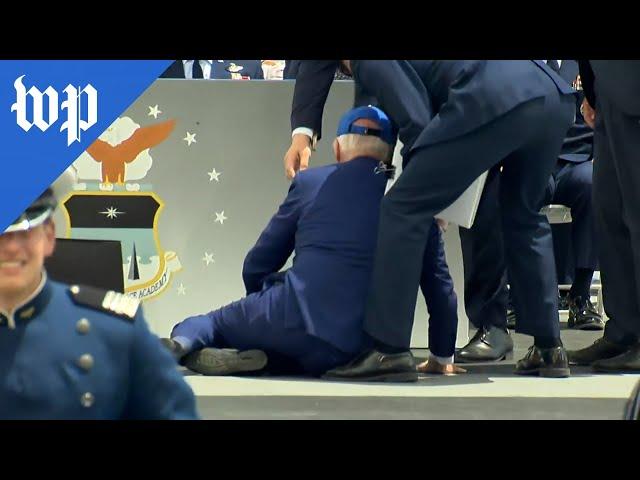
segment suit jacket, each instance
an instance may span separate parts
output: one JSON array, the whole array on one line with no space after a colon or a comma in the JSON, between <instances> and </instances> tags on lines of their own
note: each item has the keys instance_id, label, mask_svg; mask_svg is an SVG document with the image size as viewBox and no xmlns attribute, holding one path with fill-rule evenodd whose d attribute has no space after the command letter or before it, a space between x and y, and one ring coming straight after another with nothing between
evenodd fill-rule
<instances>
[{"instance_id":1,"label":"suit jacket","mask_svg":"<svg viewBox=\"0 0 640 480\"><path fill-rule=\"evenodd\" d=\"M275 281L284 282L283 294L285 325L289 328L300 328L346 352L358 352L362 346L362 325L376 242L380 202L386 186L386 176L373 173L378 162L371 158L361 157L345 163L313 168L297 173L285 200L245 259L243 270L243 278L248 295L267 288ZM293 266L283 274L276 274L295 250Z\"/></svg>"},{"instance_id":2,"label":"suit jacket","mask_svg":"<svg viewBox=\"0 0 640 480\"><path fill-rule=\"evenodd\" d=\"M549 78L563 94L573 94L573 89L542 61L415 61L361 60L352 62L356 84L355 105L374 104L388 111L397 105L405 110L395 109L396 119L391 112L387 112L401 130L400 137L404 144L403 153L410 147L405 140L410 139L412 143L436 114L449 97L449 87L456 81L464 83L464 91L456 90L448 111L462 108L472 109L460 119L452 118L458 125L447 125L447 129L439 130L441 118L434 124L425 141L440 141L442 136L458 135L484 124L523 102L547 94L548 84L544 78ZM303 126L313 129L320 138L323 110L339 60L301 60L297 72L291 115L291 129ZM396 95L406 89L403 101ZM431 94L435 103L431 104Z\"/></svg>"},{"instance_id":3,"label":"suit jacket","mask_svg":"<svg viewBox=\"0 0 640 480\"><path fill-rule=\"evenodd\" d=\"M590 105L595 108L597 95L603 95L621 111L625 114L635 116L640 114L640 60L580 60L579 64L583 87Z\"/></svg>"},{"instance_id":4,"label":"suit jacket","mask_svg":"<svg viewBox=\"0 0 640 480\"><path fill-rule=\"evenodd\" d=\"M176 367L176 362L162 346L158 338L150 332L140 309L126 317L111 310L117 303L121 308L131 303L124 295L85 287L73 288L48 280L42 290L30 301L16 310L10 320L0 312L0 419L82 419L86 420L151 419L196 419L195 399L191 390ZM15 323L15 329L9 330L9 323Z\"/></svg>"},{"instance_id":5,"label":"suit jacket","mask_svg":"<svg viewBox=\"0 0 640 480\"><path fill-rule=\"evenodd\" d=\"M373 95L378 99L380 106L398 126L405 153L409 149L446 141L466 134L487 124L528 101L545 96L555 91L563 95L575 95L574 89L542 61L521 60L395 61L358 60L351 63L355 78L367 93Z\"/></svg>"},{"instance_id":6,"label":"suit jacket","mask_svg":"<svg viewBox=\"0 0 640 480\"><path fill-rule=\"evenodd\" d=\"M211 75L211 79L263 79L264 76L260 60L224 60L222 61L214 60L212 66ZM160 78L185 78L184 68L182 60L176 60L161 74Z\"/></svg>"},{"instance_id":7,"label":"suit jacket","mask_svg":"<svg viewBox=\"0 0 640 480\"><path fill-rule=\"evenodd\" d=\"M324 106L339 64L339 60L293 60L287 62L288 67L285 67L285 78L289 79L294 78L296 79L292 103L291 118L291 129L302 127L311 128L320 140L322 133L322 121ZM377 100L366 92L356 82L354 96L354 106L370 105L377 105Z\"/></svg>"}]
</instances>

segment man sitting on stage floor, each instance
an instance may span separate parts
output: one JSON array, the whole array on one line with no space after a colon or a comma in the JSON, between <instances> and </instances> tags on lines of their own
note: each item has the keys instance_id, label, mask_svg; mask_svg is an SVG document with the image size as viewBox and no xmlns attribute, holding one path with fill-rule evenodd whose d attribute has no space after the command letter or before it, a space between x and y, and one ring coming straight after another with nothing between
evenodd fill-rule
<instances>
[{"instance_id":1,"label":"man sitting on stage floor","mask_svg":"<svg viewBox=\"0 0 640 480\"><path fill-rule=\"evenodd\" d=\"M302 171L295 177L285 200L245 259L242 273L248 296L217 310L188 318L174 327L170 338L163 341L185 367L210 376L262 370L319 375L352 359L368 346L362 331L365 304L370 278L377 233L380 202L384 194L396 133L387 115L378 108L369 106L352 109L341 119L333 146L337 163ZM431 359L420 367L422 371L437 373L454 373L453 357L457 324L457 301L444 257L444 249L438 228L434 220L425 255L423 288L434 324L430 330ZM295 255L292 268L279 273L294 249Z\"/></svg>"}]
</instances>

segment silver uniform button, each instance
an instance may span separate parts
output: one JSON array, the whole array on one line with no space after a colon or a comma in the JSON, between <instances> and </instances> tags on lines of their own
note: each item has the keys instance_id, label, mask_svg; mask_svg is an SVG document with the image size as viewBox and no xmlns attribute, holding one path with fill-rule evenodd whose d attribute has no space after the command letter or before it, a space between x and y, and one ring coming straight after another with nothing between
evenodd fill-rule
<instances>
[{"instance_id":1,"label":"silver uniform button","mask_svg":"<svg viewBox=\"0 0 640 480\"><path fill-rule=\"evenodd\" d=\"M88 392L85 392L81 397L80 401L83 407L88 408L90 408L94 403L95 399L92 393Z\"/></svg>"},{"instance_id":2,"label":"silver uniform button","mask_svg":"<svg viewBox=\"0 0 640 480\"><path fill-rule=\"evenodd\" d=\"M88 371L93 367L94 363L94 359L92 355L90 354L84 354L79 357L79 358L77 362L78 364L83 370Z\"/></svg>"},{"instance_id":3,"label":"silver uniform button","mask_svg":"<svg viewBox=\"0 0 640 480\"><path fill-rule=\"evenodd\" d=\"M76 329L78 333L83 334L87 334L90 330L91 325L90 324L89 320L85 318L81 318L76 324Z\"/></svg>"},{"instance_id":4,"label":"silver uniform button","mask_svg":"<svg viewBox=\"0 0 640 480\"><path fill-rule=\"evenodd\" d=\"M70 287L70 291L75 295L77 295L80 291L80 290L79 286L75 285L74 285Z\"/></svg>"}]
</instances>

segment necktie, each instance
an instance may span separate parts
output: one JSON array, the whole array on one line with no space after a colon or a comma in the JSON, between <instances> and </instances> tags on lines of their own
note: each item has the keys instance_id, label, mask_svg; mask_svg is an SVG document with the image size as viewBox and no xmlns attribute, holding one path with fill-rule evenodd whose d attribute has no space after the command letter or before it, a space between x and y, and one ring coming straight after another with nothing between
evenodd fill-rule
<instances>
[{"instance_id":1,"label":"necktie","mask_svg":"<svg viewBox=\"0 0 640 480\"><path fill-rule=\"evenodd\" d=\"M200 79L204 78L203 73L203 71L200 65L199 60L194 60L192 74L192 78L196 79Z\"/></svg>"},{"instance_id":2,"label":"necktie","mask_svg":"<svg viewBox=\"0 0 640 480\"><path fill-rule=\"evenodd\" d=\"M556 72L559 72L560 68L560 67L557 60L547 60L547 64L550 68Z\"/></svg>"}]
</instances>

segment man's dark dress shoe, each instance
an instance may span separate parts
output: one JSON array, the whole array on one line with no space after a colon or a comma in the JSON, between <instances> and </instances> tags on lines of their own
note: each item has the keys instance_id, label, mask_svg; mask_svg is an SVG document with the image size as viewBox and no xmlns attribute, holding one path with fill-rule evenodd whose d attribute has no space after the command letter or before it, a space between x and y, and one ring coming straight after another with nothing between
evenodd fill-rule
<instances>
[{"instance_id":1,"label":"man's dark dress shoe","mask_svg":"<svg viewBox=\"0 0 640 480\"><path fill-rule=\"evenodd\" d=\"M522 375L538 375L542 377L562 378L570 376L570 371L566 352L563 347L541 348L534 345L529 350L526 356L517 362L515 373Z\"/></svg>"},{"instance_id":2,"label":"man's dark dress shoe","mask_svg":"<svg viewBox=\"0 0 640 480\"><path fill-rule=\"evenodd\" d=\"M568 351L567 354L570 365L578 365L587 366L592 364L597 361L612 358L624 353L631 347L612 342L603 337L601 337L588 347L578 350Z\"/></svg>"},{"instance_id":3,"label":"man's dark dress shoe","mask_svg":"<svg viewBox=\"0 0 640 480\"><path fill-rule=\"evenodd\" d=\"M604 322L601 316L588 298L585 302L580 296L575 299L569 299L569 308L568 327L573 329L582 330L604 330Z\"/></svg>"},{"instance_id":4,"label":"man's dark dress shoe","mask_svg":"<svg viewBox=\"0 0 640 480\"><path fill-rule=\"evenodd\" d=\"M455 354L455 362L463 363L497 361L512 357L513 347L513 341L507 330L502 329L494 326L480 328L469 343L460 349Z\"/></svg>"},{"instance_id":5,"label":"man's dark dress shoe","mask_svg":"<svg viewBox=\"0 0 640 480\"><path fill-rule=\"evenodd\" d=\"M385 353L375 350L367 350L347 364L333 369L326 372L322 378L329 380L355 381L376 382L414 382L418 380L418 374L412 354L408 351L397 353Z\"/></svg>"},{"instance_id":6,"label":"man's dark dress shoe","mask_svg":"<svg viewBox=\"0 0 640 480\"><path fill-rule=\"evenodd\" d=\"M625 352L620 355L607 359L595 361L592 365L593 370L600 372L623 373L640 373L640 342L630 348Z\"/></svg>"}]
</instances>

